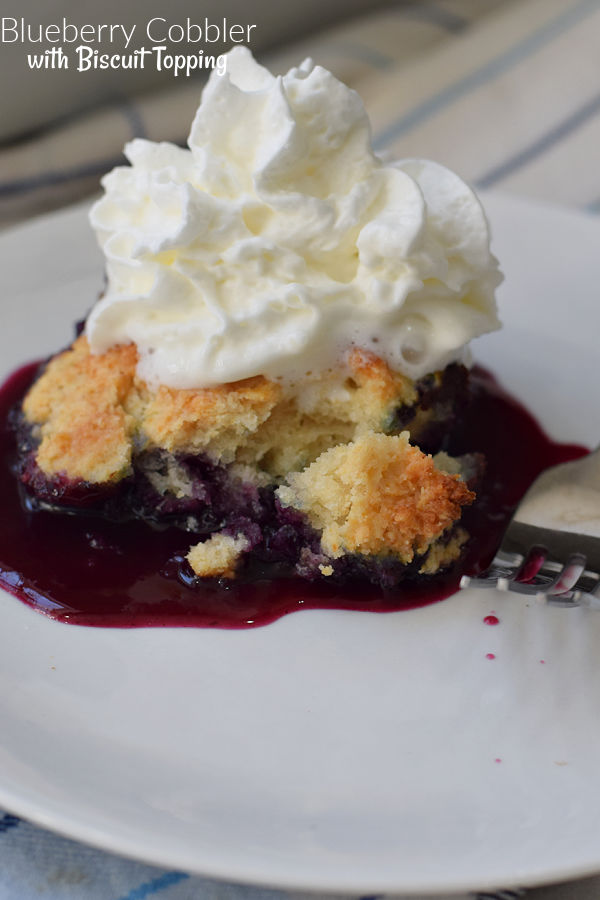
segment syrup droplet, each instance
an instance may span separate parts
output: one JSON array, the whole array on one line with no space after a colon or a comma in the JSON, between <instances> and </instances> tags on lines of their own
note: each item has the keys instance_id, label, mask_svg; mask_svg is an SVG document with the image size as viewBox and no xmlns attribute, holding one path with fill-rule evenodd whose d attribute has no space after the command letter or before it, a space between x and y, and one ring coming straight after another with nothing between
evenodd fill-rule
<instances>
[{"instance_id":1,"label":"syrup droplet","mask_svg":"<svg viewBox=\"0 0 600 900\"><path fill-rule=\"evenodd\" d=\"M498 625L500 621L498 617L493 614L491 614L484 617L483 622L487 625Z\"/></svg>"},{"instance_id":2,"label":"syrup droplet","mask_svg":"<svg viewBox=\"0 0 600 900\"><path fill-rule=\"evenodd\" d=\"M502 759L500 758L496 758L495 757L494 762L497 763L497 764L502 762Z\"/></svg>"},{"instance_id":3,"label":"syrup droplet","mask_svg":"<svg viewBox=\"0 0 600 900\"><path fill-rule=\"evenodd\" d=\"M496 658L496 656L494 653L490 652L491 653L487 653L485 658L489 660L492 660Z\"/></svg>"}]
</instances>

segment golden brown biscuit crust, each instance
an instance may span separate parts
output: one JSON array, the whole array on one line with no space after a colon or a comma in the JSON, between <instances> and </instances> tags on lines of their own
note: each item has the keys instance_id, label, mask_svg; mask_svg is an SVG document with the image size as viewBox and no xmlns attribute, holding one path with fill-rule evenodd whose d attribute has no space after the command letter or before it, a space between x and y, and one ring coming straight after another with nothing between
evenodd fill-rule
<instances>
[{"instance_id":1,"label":"golden brown biscuit crust","mask_svg":"<svg viewBox=\"0 0 600 900\"><path fill-rule=\"evenodd\" d=\"M200 577L226 578L231 579L235 577L236 567L249 545L247 540L242 534L235 537L217 533L206 540L193 546L188 553L186 558L196 575Z\"/></svg>"},{"instance_id":2,"label":"golden brown biscuit crust","mask_svg":"<svg viewBox=\"0 0 600 900\"><path fill-rule=\"evenodd\" d=\"M296 391L261 376L205 389L179 390L162 386L152 391L136 374L138 355L134 345L116 347L100 355L92 354L85 336L80 336L68 350L53 358L22 404L27 421L37 427L40 440L36 462L46 475L65 474L68 478L96 483L115 481L130 473L134 445L139 449L161 448L173 453L205 454L217 462L257 465L276 479L311 462L327 448L348 441L367 428L380 428L393 407L416 402L417 394L411 380L392 372L385 362L365 350L352 350L338 372L315 378Z\"/></svg>"},{"instance_id":3,"label":"golden brown biscuit crust","mask_svg":"<svg viewBox=\"0 0 600 900\"><path fill-rule=\"evenodd\" d=\"M37 455L37 464L47 474L66 473L70 478L98 482L116 481L128 473L131 464L132 436L135 426L134 418L126 412L128 397L133 389L137 354L134 346L117 347L100 356L91 356L86 339L80 336L70 349L52 359L41 377L34 384L23 402L23 410L28 422L39 426L41 440Z\"/></svg>"},{"instance_id":4,"label":"golden brown biscuit crust","mask_svg":"<svg viewBox=\"0 0 600 900\"><path fill-rule=\"evenodd\" d=\"M301 473L293 473L288 476L288 485L277 490L283 504L296 507L305 513L315 528L322 532L323 550L334 559L348 552L369 555L395 555L406 565L417 555L422 555L461 515L462 506L472 502L475 496L457 475L449 475L437 469L432 458L409 444L407 432L395 437L369 431L350 444L331 448Z\"/></svg>"}]
</instances>

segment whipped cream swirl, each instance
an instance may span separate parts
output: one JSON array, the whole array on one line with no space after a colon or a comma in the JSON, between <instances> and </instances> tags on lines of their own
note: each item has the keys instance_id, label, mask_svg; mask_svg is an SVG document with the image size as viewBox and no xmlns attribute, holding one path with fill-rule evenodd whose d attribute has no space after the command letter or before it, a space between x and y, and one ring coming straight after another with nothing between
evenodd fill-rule
<instances>
[{"instance_id":1,"label":"whipped cream swirl","mask_svg":"<svg viewBox=\"0 0 600 900\"><path fill-rule=\"evenodd\" d=\"M433 162L415 159L386 164L372 151L369 121L359 96L310 59L278 78L256 63L249 50L238 46L228 54L226 75L211 74L188 138L189 149L137 139L124 150L131 165L116 168L103 179L105 194L92 208L91 221L106 256L108 288L87 319L86 332L93 352L100 353L117 344L135 342L140 354L139 375L150 383L182 388L204 387L260 374L293 381L337 365L349 346L367 347L409 377L418 378L462 357L469 340L498 327L494 292L501 279L490 246L485 214L472 190L456 174Z\"/></svg>"}]
</instances>

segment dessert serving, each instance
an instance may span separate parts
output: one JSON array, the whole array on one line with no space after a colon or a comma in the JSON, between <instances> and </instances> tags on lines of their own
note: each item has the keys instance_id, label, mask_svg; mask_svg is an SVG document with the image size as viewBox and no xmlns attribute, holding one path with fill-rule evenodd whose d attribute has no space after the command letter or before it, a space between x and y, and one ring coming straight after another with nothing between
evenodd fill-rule
<instances>
[{"instance_id":1,"label":"dessert serving","mask_svg":"<svg viewBox=\"0 0 600 900\"><path fill-rule=\"evenodd\" d=\"M462 507L475 499L465 472L476 477L477 461L426 456L442 443L465 399L464 353L469 339L497 326L493 292L499 280L480 203L461 179L435 163L413 160L386 166L371 152L368 118L357 95L310 61L278 79L259 66L244 47L229 53L226 76L212 75L191 129L189 149L137 139L125 149L131 166L117 168L104 179L105 195L90 213L107 261L107 286L74 344L49 362L24 399L20 421L20 476L32 504L58 511L92 506L107 516L171 523L191 534L187 563L198 577L234 577L249 556L289 565L300 578L362 576L387 585L397 582L406 571L432 573L455 560L467 535L458 525Z\"/></svg>"},{"instance_id":2,"label":"dessert serving","mask_svg":"<svg viewBox=\"0 0 600 900\"><path fill-rule=\"evenodd\" d=\"M40 366L11 415L17 445L14 466L26 514L72 532L78 525L96 549L135 531L163 577L195 597L220 589L224 599L233 585L291 582L339 587L365 585L402 594L403 584L425 584L457 564L469 542L468 509L485 497L486 448L474 436L469 341L499 326L494 295L500 277L483 210L472 190L455 174L434 162L412 159L386 164L372 152L368 118L358 95L310 60L278 78L257 64L245 47L228 53L226 75L212 74L191 128L187 149L135 139L125 150L129 163L104 177L104 195L91 210L91 221L106 258L106 284L74 342ZM98 528L111 531L111 539L94 536Z\"/></svg>"}]
</instances>

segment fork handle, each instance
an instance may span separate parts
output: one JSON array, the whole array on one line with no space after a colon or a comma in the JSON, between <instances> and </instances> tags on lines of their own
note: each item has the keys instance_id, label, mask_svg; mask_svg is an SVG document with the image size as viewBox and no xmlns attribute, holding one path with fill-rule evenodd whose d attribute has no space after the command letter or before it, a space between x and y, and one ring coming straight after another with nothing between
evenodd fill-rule
<instances>
[{"instance_id":1,"label":"fork handle","mask_svg":"<svg viewBox=\"0 0 600 900\"><path fill-rule=\"evenodd\" d=\"M559 465L544 472L531 487L520 504L515 520L526 524L600 537L600 447L580 460Z\"/></svg>"}]
</instances>

